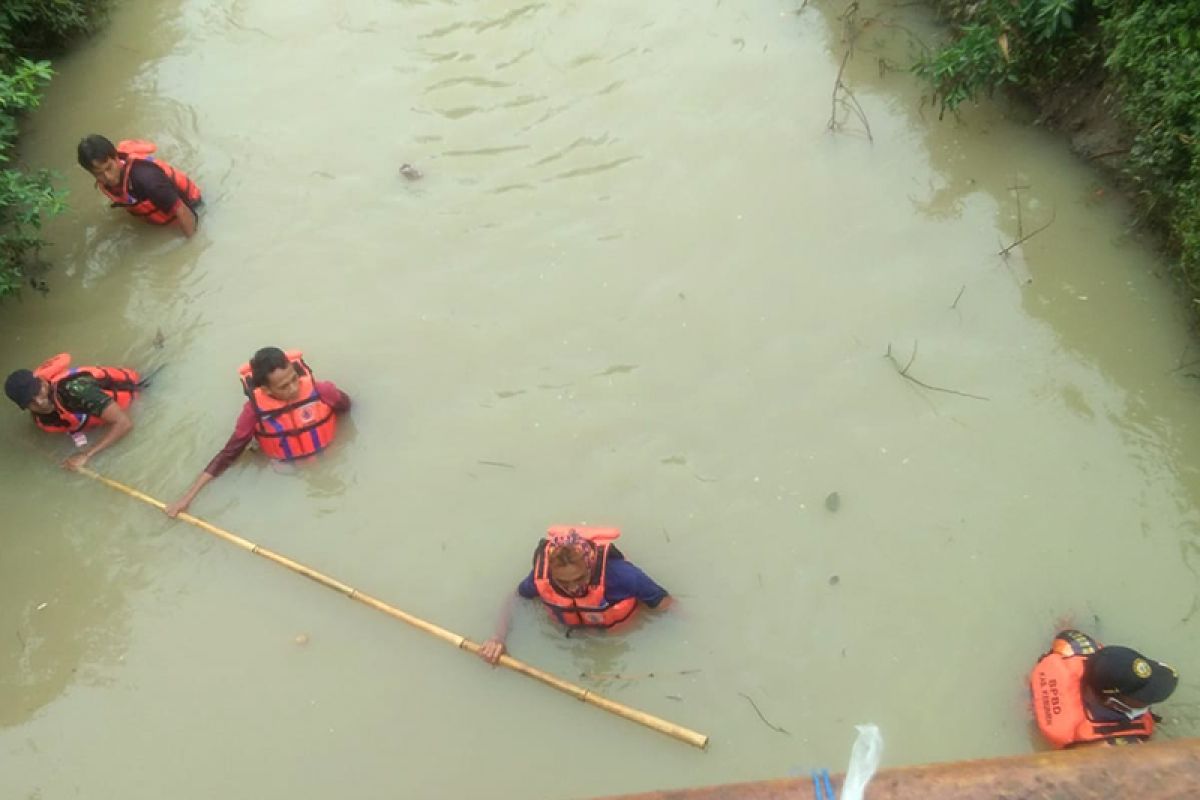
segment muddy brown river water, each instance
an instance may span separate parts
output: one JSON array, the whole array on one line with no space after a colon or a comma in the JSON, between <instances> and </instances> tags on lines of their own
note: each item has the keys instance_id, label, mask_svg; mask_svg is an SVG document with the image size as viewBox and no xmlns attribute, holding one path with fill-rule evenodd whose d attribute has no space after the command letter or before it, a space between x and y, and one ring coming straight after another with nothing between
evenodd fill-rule
<instances>
[{"instance_id":1,"label":"muddy brown river water","mask_svg":"<svg viewBox=\"0 0 1200 800\"><path fill-rule=\"evenodd\" d=\"M5 515L0 576L0 797L19 798L571 797L843 769L858 721L881 725L887 765L1026 752L1034 746L1023 678L1061 619L1179 666L1184 677L1160 731L1166 738L1200 733L1196 686L1200 401L1185 307L1109 186L1016 110L990 103L939 123L912 76L890 70L937 30L918 9L865 2L860 16L884 15L858 37L845 76L867 118L828 132L832 89L846 45L836 2L657 3L127 0L104 31L67 56L25 136L25 162L62 171L72 209L49 227L52 292L0 308L6 372L66 349L85 362L167 366L135 407L136 432L91 466L166 500L179 494L225 440L242 402L235 369L262 345L303 348L318 376L336 380L356 401L331 453L299 468L275 469L250 452L196 501L192 512L469 637L486 638L501 599L524 574L539 531L555 521L621 525L625 553L676 594L677 605L618 637L564 637L530 604L518 609L509 646L516 657L712 736L709 752L697 752L481 663L54 465L69 449L7 407L0 421ZM208 207L191 242L111 212L74 162L74 144L87 132L152 139L204 187ZM997 251L1053 219L1005 261ZM397 174L406 161L425 172L418 182ZM771 731L742 694L788 734Z\"/></svg>"}]
</instances>

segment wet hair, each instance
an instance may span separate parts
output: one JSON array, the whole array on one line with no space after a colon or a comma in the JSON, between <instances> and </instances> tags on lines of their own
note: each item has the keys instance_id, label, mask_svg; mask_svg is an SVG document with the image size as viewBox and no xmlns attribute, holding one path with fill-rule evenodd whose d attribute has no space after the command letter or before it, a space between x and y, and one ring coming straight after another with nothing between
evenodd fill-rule
<instances>
[{"instance_id":1,"label":"wet hair","mask_svg":"<svg viewBox=\"0 0 1200 800\"><path fill-rule=\"evenodd\" d=\"M549 570L551 575L557 570L562 568L579 566L587 567L587 560L582 548L568 545L551 549L548 561Z\"/></svg>"},{"instance_id":2,"label":"wet hair","mask_svg":"<svg viewBox=\"0 0 1200 800\"><path fill-rule=\"evenodd\" d=\"M287 368L290 363L285 353L277 347L265 347L258 350L250 360L252 384L257 387L265 386L267 382L267 376L276 370Z\"/></svg>"},{"instance_id":3,"label":"wet hair","mask_svg":"<svg viewBox=\"0 0 1200 800\"><path fill-rule=\"evenodd\" d=\"M92 134L81 139L77 147L77 154L79 165L89 172L95 162L108 160L117 156L117 150L113 143L105 137L97 134Z\"/></svg>"}]
</instances>

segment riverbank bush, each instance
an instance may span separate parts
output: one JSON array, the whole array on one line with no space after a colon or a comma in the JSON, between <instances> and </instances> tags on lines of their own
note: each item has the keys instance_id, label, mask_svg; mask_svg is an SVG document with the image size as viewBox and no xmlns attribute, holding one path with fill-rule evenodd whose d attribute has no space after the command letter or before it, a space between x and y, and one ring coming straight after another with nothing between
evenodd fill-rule
<instances>
[{"instance_id":1,"label":"riverbank bush","mask_svg":"<svg viewBox=\"0 0 1200 800\"><path fill-rule=\"evenodd\" d=\"M42 221L64 209L64 193L54 187L51 174L44 170L25 171L13 162L20 117L38 105L42 90L53 74L47 55L54 53L74 37L92 30L103 8L100 0L1 0L0 5L0 297L16 293L23 285L44 243L41 237Z\"/></svg>"},{"instance_id":2,"label":"riverbank bush","mask_svg":"<svg viewBox=\"0 0 1200 800\"><path fill-rule=\"evenodd\" d=\"M943 113L983 94L1010 87L1027 91L1037 103L1087 72L1103 72L1105 91L1116 91L1120 122L1125 126L1128 151L1122 169L1146 217L1161 227L1195 303L1200 305L1200 0L935 0L935 5L956 24L954 41L924 57L913 69L930 83Z\"/></svg>"}]
</instances>

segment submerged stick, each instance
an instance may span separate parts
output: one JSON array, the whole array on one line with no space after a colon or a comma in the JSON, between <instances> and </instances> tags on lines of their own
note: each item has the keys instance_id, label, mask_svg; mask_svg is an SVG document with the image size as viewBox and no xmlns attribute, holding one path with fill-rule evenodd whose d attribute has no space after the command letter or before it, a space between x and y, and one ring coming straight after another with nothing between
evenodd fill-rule
<instances>
[{"instance_id":1,"label":"submerged stick","mask_svg":"<svg viewBox=\"0 0 1200 800\"><path fill-rule=\"evenodd\" d=\"M790 736L790 732L783 728L775 725L768 720L763 714L753 699L743 692L737 693L748 701L764 724L773 730L779 733Z\"/></svg>"},{"instance_id":2,"label":"submerged stick","mask_svg":"<svg viewBox=\"0 0 1200 800\"><path fill-rule=\"evenodd\" d=\"M828 129L835 132L840 128L840 124L837 120L837 112L839 105L856 115L863 125L869 142L873 143L873 136L868 119L852 90L842 80L847 63L852 53L853 48L851 46L844 55L835 80L831 100L831 115L828 125Z\"/></svg>"},{"instance_id":3,"label":"submerged stick","mask_svg":"<svg viewBox=\"0 0 1200 800\"><path fill-rule=\"evenodd\" d=\"M481 649L481 645L457 634L396 608L320 572L185 512L181 512L177 518L222 539L312 580L459 648L477 654ZM702 749L707 746L708 736L611 700L524 663L507 655L502 655L497 663L509 669L537 680L577 699ZM142 502L162 510L164 503L136 489L102 475L86 467L78 467L75 471Z\"/></svg>"},{"instance_id":4,"label":"submerged stick","mask_svg":"<svg viewBox=\"0 0 1200 800\"><path fill-rule=\"evenodd\" d=\"M902 369L892 354L891 344L889 342L885 356L893 364L900 375L906 379L926 389L989 402L990 398L953 389L931 385L911 376L908 371L917 358L917 344L915 340L912 354L907 364Z\"/></svg>"},{"instance_id":5,"label":"submerged stick","mask_svg":"<svg viewBox=\"0 0 1200 800\"><path fill-rule=\"evenodd\" d=\"M1055 212L1052 211L1050 219L1043 225L1026 235L1021 236L1015 241L1009 245L1001 249L997 254L1006 258L1012 250L1035 236L1049 227L1055 220Z\"/></svg>"},{"instance_id":6,"label":"submerged stick","mask_svg":"<svg viewBox=\"0 0 1200 800\"><path fill-rule=\"evenodd\" d=\"M963 284L950 308L952 310L956 309L959 301L964 293L966 288L965 284Z\"/></svg>"}]
</instances>

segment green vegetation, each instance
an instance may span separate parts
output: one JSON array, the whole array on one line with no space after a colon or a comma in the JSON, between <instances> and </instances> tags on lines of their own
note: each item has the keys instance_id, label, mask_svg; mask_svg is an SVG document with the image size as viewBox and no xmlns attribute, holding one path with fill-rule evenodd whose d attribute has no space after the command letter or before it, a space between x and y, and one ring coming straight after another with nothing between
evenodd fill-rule
<instances>
[{"instance_id":1,"label":"green vegetation","mask_svg":"<svg viewBox=\"0 0 1200 800\"><path fill-rule=\"evenodd\" d=\"M50 64L43 56L60 48L72 37L92 29L102 4L99 0L0 0L0 297L15 293L21 288L44 243L40 234L42 220L61 211L65 204L64 193L53 187L51 174L44 170L30 172L19 169L12 162L20 116L39 105L40 92L52 75Z\"/></svg>"},{"instance_id":2,"label":"green vegetation","mask_svg":"<svg viewBox=\"0 0 1200 800\"><path fill-rule=\"evenodd\" d=\"M1090 70L1105 70L1109 86L1119 92L1122 121L1129 128L1131 145L1124 169L1147 216L1162 226L1172 250L1178 254L1181 276L1192 292L1195 303L1200 304L1200 0L977 0L973 2L942 0L938 4L958 22L958 35L952 43L926 56L913 69L930 83L943 113L1002 87L1015 87L1042 95Z\"/></svg>"}]
</instances>

